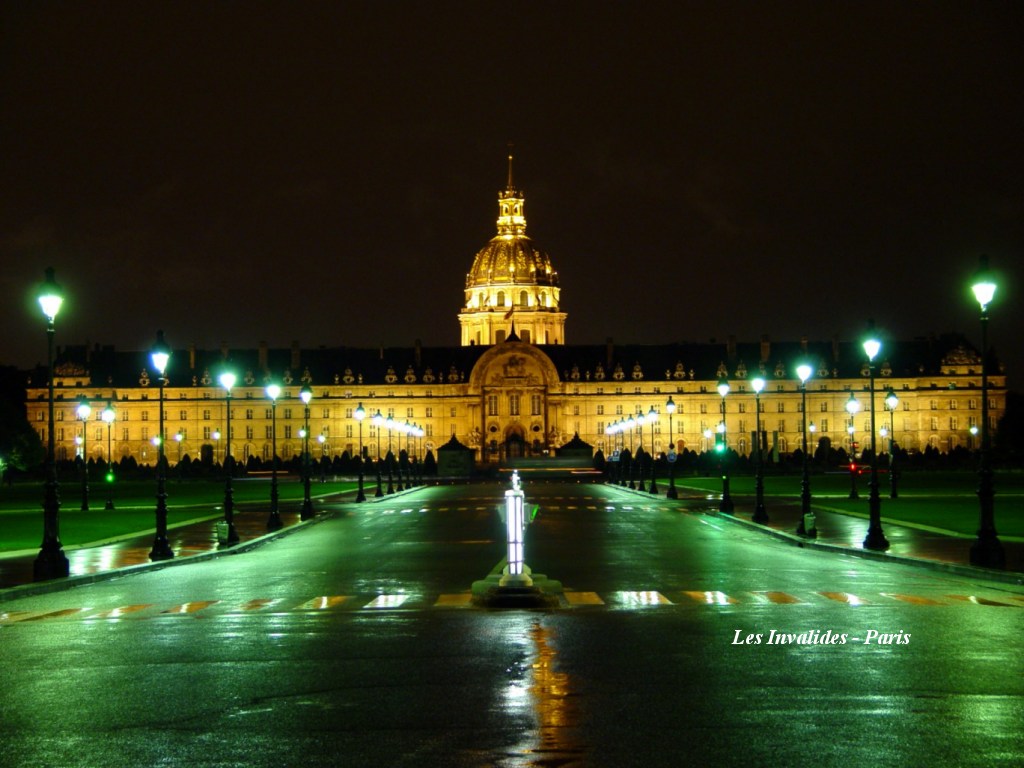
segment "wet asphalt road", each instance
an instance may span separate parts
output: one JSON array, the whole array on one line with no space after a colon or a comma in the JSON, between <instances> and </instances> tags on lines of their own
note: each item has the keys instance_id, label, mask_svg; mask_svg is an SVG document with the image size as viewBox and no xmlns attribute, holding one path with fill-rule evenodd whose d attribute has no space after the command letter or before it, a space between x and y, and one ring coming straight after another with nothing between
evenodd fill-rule
<instances>
[{"instance_id":1,"label":"wet asphalt road","mask_svg":"<svg viewBox=\"0 0 1024 768\"><path fill-rule=\"evenodd\" d=\"M479 609L468 604L470 584L490 572L504 555L503 529L495 512L504 486L434 487L379 504L341 506L339 516L248 552L0 604L0 766L450 766L901 765L1018 766L1024 763L1023 589L918 568L796 548L700 513L703 502L652 500L600 485L527 485L527 501L542 508L527 537L527 562L567 588L560 608L544 611ZM809 639L847 635L845 644L771 644L772 632ZM890 636L891 643L864 642L872 632Z\"/></svg>"}]
</instances>

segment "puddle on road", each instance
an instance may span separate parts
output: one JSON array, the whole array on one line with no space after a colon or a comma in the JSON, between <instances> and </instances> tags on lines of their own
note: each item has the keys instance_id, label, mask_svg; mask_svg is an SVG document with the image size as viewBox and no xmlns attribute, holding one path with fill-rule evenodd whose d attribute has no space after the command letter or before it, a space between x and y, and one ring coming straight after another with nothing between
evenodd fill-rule
<instances>
[{"instance_id":1,"label":"puddle on road","mask_svg":"<svg viewBox=\"0 0 1024 768\"><path fill-rule=\"evenodd\" d=\"M575 735L579 722L579 713L572 679L568 673L557 670L557 651L552 644L553 632L534 617L528 626L516 627L514 631L524 633L521 642L523 653L507 670L510 679L504 694L503 706L509 715L528 714L536 724L532 730L524 734L519 743L513 746L497 764L507 768L515 766L570 766L580 764L586 753L586 747L578 742Z\"/></svg>"}]
</instances>

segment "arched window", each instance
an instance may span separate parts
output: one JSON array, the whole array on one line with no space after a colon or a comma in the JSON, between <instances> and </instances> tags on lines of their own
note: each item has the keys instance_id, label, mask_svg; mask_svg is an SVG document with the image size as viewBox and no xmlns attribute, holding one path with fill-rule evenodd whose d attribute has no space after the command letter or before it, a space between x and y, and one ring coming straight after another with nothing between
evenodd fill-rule
<instances>
[{"instance_id":1,"label":"arched window","mask_svg":"<svg viewBox=\"0 0 1024 768\"><path fill-rule=\"evenodd\" d=\"M528 306L528 295L525 290L520 292L519 305L524 307Z\"/></svg>"},{"instance_id":2,"label":"arched window","mask_svg":"<svg viewBox=\"0 0 1024 768\"><path fill-rule=\"evenodd\" d=\"M499 291L497 294L496 307L504 307L506 304L505 299L505 295L504 291Z\"/></svg>"}]
</instances>

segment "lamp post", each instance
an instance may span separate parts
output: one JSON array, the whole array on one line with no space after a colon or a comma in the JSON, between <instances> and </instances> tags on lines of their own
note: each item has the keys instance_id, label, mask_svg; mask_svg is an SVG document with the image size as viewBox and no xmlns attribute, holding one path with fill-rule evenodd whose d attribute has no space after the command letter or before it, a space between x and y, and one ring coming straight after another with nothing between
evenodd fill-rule
<instances>
[{"instance_id":1,"label":"lamp post","mask_svg":"<svg viewBox=\"0 0 1024 768\"><path fill-rule=\"evenodd\" d=\"M660 416L652 404L646 416L646 422L649 426L650 439L651 449L650 453L651 461L651 480L649 490L650 494L657 494L658 490L656 484L656 454L654 451L654 425Z\"/></svg>"},{"instance_id":2,"label":"lamp post","mask_svg":"<svg viewBox=\"0 0 1024 768\"><path fill-rule=\"evenodd\" d=\"M895 419L894 414L899 402L899 400L891 386L887 391L884 401L886 408L890 414L889 461L890 498L894 499L898 497L898 472L896 451L897 447L895 436Z\"/></svg>"},{"instance_id":3,"label":"lamp post","mask_svg":"<svg viewBox=\"0 0 1024 768\"><path fill-rule=\"evenodd\" d=\"M876 410L874 394L874 361L882 346L874 331L873 323L869 322L868 337L862 345L868 360L871 439L871 464L869 486L869 507L870 517L868 531L863 543L864 548L875 550L887 550L890 545L883 532L881 522L881 502L878 484Z\"/></svg>"},{"instance_id":4,"label":"lamp post","mask_svg":"<svg viewBox=\"0 0 1024 768\"><path fill-rule=\"evenodd\" d=\"M764 499L763 470L763 459L760 420L760 394L766 384L764 377L758 376L751 380L751 386L755 393L755 418L756 440L757 446L755 472L755 494L756 498L755 511L752 518L753 522L765 525L769 519L766 511Z\"/></svg>"},{"instance_id":5,"label":"lamp post","mask_svg":"<svg viewBox=\"0 0 1024 768\"><path fill-rule=\"evenodd\" d=\"M224 457L225 480L224 513L224 521L227 527L226 544L233 544L238 542L239 538L233 523L233 489L232 485L233 465L233 457L231 453L231 390L237 379L236 374L230 370L224 370L219 377L219 383L225 389L226 417L226 445Z\"/></svg>"},{"instance_id":6,"label":"lamp post","mask_svg":"<svg viewBox=\"0 0 1024 768\"><path fill-rule=\"evenodd\" d=\"M67 576L69 572L69 562L63 551L59 536L59 489L55 462L54 407L54 348L55 320L63 301L62 292L54 277L54 268L45 269L45 280L41 287L38 299L41 308L47 320L48 360L48 420L46 466L46 478L44 486L43 521L44 533L40 551L34 563L34 579L38 581Z\"/></svg>"},{"instance_id":7,"label":"lamp post","mask_svg":"<svg viewBox=\"0 0 1024 768\"><path fill-rule=\"evenodd\" d=\"M388 436L387 452L385 456L385 463L387 467L387 494L393 494L395 491L393 479L393 473L392 432L394 424L394 418L390 415L384 419L384 424L387 428Z\"/></svg>"},{"instance_id":8,"label":"lamp post","mask_svg":"<svg viewBox=\"0 0 1024 768\"><path fill-rule=\"evenodd\" d=\"M722 419L719 428L721 442L718 447L720 451L720 467L722 472L723 492L719 507L720 512L733 512L734 504L731 497L727 460L728 456L726 414L726 397L730 390L730 385L724 377L719 380L716 388L722 399L721 409Z\"/></svg>"},{"instance_id":9,"label":"lamp post","mask_svg":"<svg viewBox=\"0 0 1024 768\"><path fill-rule=\"evenodd\" d=\"M671 499L677 499L678 495L674 480L674 467L677 459L676 450L673 433L673 416L677 407L670 395L665 407L665 409L669 416L669 444L670 446L667 458L669 463L669 477L670 483L665 497Z\"/></svg>"},{"instance_id":10,"label":"lamp post","mask_svg":"<svg viewBox=\"0 0 1024 768\"><path fill-rule=\"evenodd\" d=\"M851 390L850 396L845 405L845 408L851 418L847 429L849 437L849 444L850 450L849 461L849 465L851 481L851 489L848 498L853 499L859 498L856 475L856 454L854 438L855 430L854 419L855 415L860 409L860 403L856 399Z\"/></svg>"},{"instance_id":11,"label":"lamp post","mask_svg":"<svg viewBox=\"0 0 1024 768\"><path fill-rule=\"evenodd\" d=\"M174 555L168 543L167 534L166 477L164 435L164 388L166 384L165 372L171 355L171 350L164 340L163 331L158 331L156 342L151 351L151 362L158 375L159 395L159 405L158 434L156 439L158 451L157 464L157 503L155 515L156 531L153 546L149 556L152 561L171 559Z\"/></svg>"},{"instance_id":12,"label":"lamp post","mask_svg":"<svg viewBox=\"0 0 1024 768\"><path fill-rule=\"evenodd\" d=\"M267 524L267 530L279 530L283 525L279 510L279 495L277 471L276 436L276 402L281 393L281 386L273 382L265 386L265 393L271 402L271 413L272 419L271 432L272 442L270 511Z\"/></svg>"},{"instance_id":13,"label":"lamp post","mask_svg":"<svg viewBox=\"0 0 1024 768\"><path fill-rule=\"evenodd\" d=\"M629 487L632 489L636 488L634 477L634 466L636 463L634 451L634 446L633 435L636 427L637 421L635 417L631 416L624 419L624 426L629 433L630 441Z\"/></svg>"},{"instance_id":14,"label":"lamp post","mask_svg":"<svg viewBox=\"0 0 1024 768\"><path fill-rule=\"evenodd\" d=\"M379 409L372 419L372 423L377 427L377 455L375 464L376 470L376 486L375 499L383 496L380 448L381 434L385 421Z\"/></svg>"},{"instance_id":15,"label":"lamp post","mask_svg":"<svg viewBox=\"0 0 1024 768\"><path fill-rule=\"evenodd\" d=\"M314 516L310 493L310 465L309 442L309 426L310 408L309 404L313 395L311 388L307 384L300 389L300 398L304 404L304 423L303 438L304 442L303 459L303 473L304 495L300 516L300 520L308 520Z\"/></svg>"},{"instance_id":16,"label":"lamp post","mask_svg":"<svg viewBox=\"0 0 1024 768\"><path fill-rule=\"evenodd\" d=\"M358 430L359 436L357 465L358 475L358 490L356 500L358 502L365 502L366 498L364 490L363 449L363 440L362 423L367 413L360 402L354 412L354 416L358 423Z\"/></svg>"},{"instance_id":17,"label":"lamp post","mask_svg":"<svg viewBox=\"0 0 1024 768\"><path fill-rule=\"evenodd\" d=\"M111 429L116 417L116 413L109 400L101 415L101 419L107 426L108 447L107 452L107 468L105 480L107 487L107 498L104 509L111 510L115 508L112 496L112 492L114 477L112 465L111 446Z\"/></svg>"},{"instance_id":18,"label":"lamp post","mask_svg":"<svg viewBox=\"0 0 1024 768\"><path fill-rule=\"evenodd\" d=\"M811 511L811 502L808 433L807 406L807 382L814 371L809 364L803 363L798 365L796 371L801 383L802 398L801 402L802 420L802 447L803 451L801 489L801 514L796 531L798 535L811 535L811 532L807 530L805 522L806 517Z\"/></svg>"},{"instance_id":19,"label":"lamp post","mask_svg":"<svg viewBox=\"0 0 1024 768\"><path fill-rule=\"evenodd\" d=\"M989 270L987 256L982 255L971 289L980 307L981 333L982 410L981 415L981 446L979 466L979 483L977 491L980 507L977 537L970 550L970 561L972 565L993 568L1005 568L1005 553L997 534L994 523L994 491L993 474L990 463L991 440L988 410L987 347L988 306L994 297L997 286Z\"/></svg>"},{"instance_id":20,"label":"lamp post","mask_svg":"<svg viewBox=\"0 0 1024 768\"><path fill-rule=\"evenodd\" d=\"M397 481L396 490L400 492L404 490L403 479L403 474L401 462L401 436L404 430L404 426L402 422L392 419L392 426L398 433L397 445L398 451L397 455L392 454L392 462L396 467ZM390 433L389 435L389 444L390 442Z\"/></svg>"},{"instance_id":21,"label":"lamp post","mask_svg":"<svg viewBox=\"0 0 1024 768\"><path fill-rule=\"evenodd\" d=\"M76 415L82 422L82 465L83 469L82 476L82 494L81 511L89 511L88 461L87 444L88 420L92 410L90 405L83 395L76 410Z\"/></svg>"}]
</instances>

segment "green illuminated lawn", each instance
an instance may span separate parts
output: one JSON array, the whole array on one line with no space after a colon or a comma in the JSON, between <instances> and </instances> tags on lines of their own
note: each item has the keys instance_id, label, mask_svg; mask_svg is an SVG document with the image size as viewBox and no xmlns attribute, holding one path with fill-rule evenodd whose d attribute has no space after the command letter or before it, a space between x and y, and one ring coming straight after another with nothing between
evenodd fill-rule
<instances>
[{"instance_id":1,"label":"green illuminated lawn","mask_svg":"<svg viewBox=\"0 0 1024 768\"><path fill-rule=\"evenodd\" d=\"M966 536L975 536L978 526L979 504L976 494L977 476L974 472L944 473L902 473L899 482L899 498L889 499L889 475L880 475L879 486L883 519L912 523L956 532ZM815 507L867 517L868 478L866 474L858 477L859 499L847 499L851 484L849 474L840 472L811 476L812 503ZM997 531L1002 536L1024 537L1024 474L1008 472L996 475L995 519ZM764 480L766 497L798 498L800 493L800 479L799 475L770 476ZM676 485L717 493L721 491L721 477L677 478ZM755 492L754 477L744 475L730 477L730 489L734 496L753 496ZM742 512L744 502L740 498L738 505Z\"/></svg>"},{"instance_id":2,"label":"green illuminated lawn","mask_svg":"<svg viewBox=\"0 0 1024 768\"><path fill-rule=\"evenodd\" d=\"M81 511L81 485L69 483L61 485L60 538L63 545L70 547L141 532L152 531L155 526L156 486L154 482L120 481L111 486L94 482L90 488L90 511ZM38 548L42 537L42 487L38 484L20 484L0 489L0 552ZM169 525L197 519L215 519L222 514L224 483L220 480L191 480L179 483L172 480L166 483ZM260 479L236 479L233 483L233 499L236 505L261 504L261 512L269 508L270 480ZM330 481L323 483L314 481L311 486L313 498L354 490L356 483L349 481ZM303 494L303 484L292 478L279 482L279 497L282 505L301 501ZM107 511L104 507L109 491L116 509Z\"/></svg>"}]
</instances>

